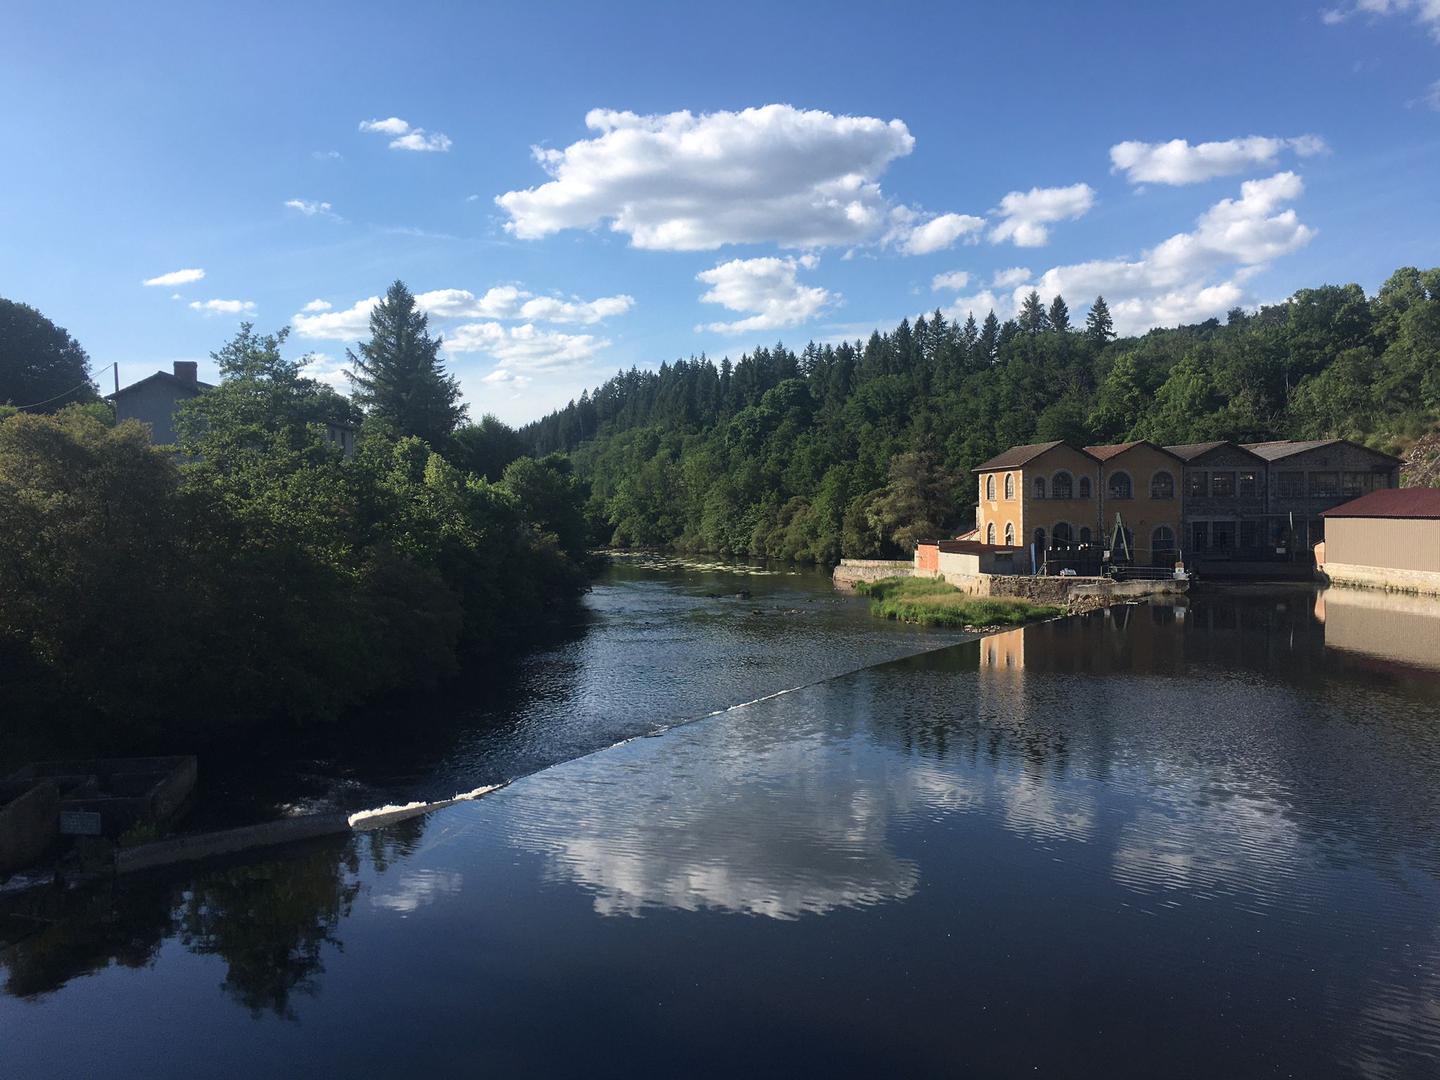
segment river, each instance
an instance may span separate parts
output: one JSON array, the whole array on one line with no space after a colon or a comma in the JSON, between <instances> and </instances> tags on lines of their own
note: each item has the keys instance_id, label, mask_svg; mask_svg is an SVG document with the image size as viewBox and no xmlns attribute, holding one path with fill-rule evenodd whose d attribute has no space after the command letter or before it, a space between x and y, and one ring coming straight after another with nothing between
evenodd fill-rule
<instances>
[{"instance_id":1,"label":"river","mask_svg":"<svg viewBox=\"0 0 1440 1080\"><path fill-rule=\"evenodd\" d=\"M1 923L0 1073L28 1076L387 1075L466 1070L532 1075L916 1075L1154 1077L1435 1077L1440 1063L1440 614L1422 602L1311 590L1199 594L1180 604L1125 607L958 643L864 621L863 604L825 594L810 577L727 576L730 572L627 566L596 587L592 623L504 691L511 711L467 724L426 752L441 791L511 771L529 776L483 799L372 833L76 892ZM429 785L405 768L362 770L366 794ZM623 734L660 733L585 754Z\"/></svg>"}]
</instances>

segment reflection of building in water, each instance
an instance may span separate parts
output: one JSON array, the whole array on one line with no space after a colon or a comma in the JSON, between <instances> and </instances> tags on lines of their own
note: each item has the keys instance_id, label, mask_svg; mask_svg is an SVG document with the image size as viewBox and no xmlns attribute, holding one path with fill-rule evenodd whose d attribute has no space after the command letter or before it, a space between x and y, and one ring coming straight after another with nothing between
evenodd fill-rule
<instances>
[{"instance_id":1,"label":"reflection of building in water","mask_svg":"<svg viewBox=\"0 0 1440 1080\"><path fill-rule=\"evenodd\" d=\"M1316 602L1316 615L1323 622L1325 646L1342 652L1440 671L1440 598L1360 589L1332 588L1324 591Z\"/></svg>"},{"instance_id":2,"label":"reflection of building in water","mask_svg":"<svg viewBox=\"0 0 1440 1080\"><path fill-rule=\"evenodd\" d=\"M1026 631L1023 627L1014 630L993 634L982 639L979 664L982 674L1024 669L1025 664L1025 635Z\"/></svg>"}]
</instances>

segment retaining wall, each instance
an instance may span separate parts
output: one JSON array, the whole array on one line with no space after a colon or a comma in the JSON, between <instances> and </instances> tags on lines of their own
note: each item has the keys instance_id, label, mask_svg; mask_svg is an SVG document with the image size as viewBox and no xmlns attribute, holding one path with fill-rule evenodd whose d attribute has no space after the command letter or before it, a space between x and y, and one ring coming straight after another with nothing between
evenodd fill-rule
<instances>
[{"instance_id":1,"label":"retaining wall","mask_svg":"<svg viewBox=\"0 0 1440 1080\"><path fill-rule=\"evenodd\" d=\"M858 583L881 580L889 577L912 576L915 568L913 561L883 560L842 560L832 573L832 582L835 588L848 591L852 591Z\"/></svg>"},{"instance_id":2,"label":"retaining wall","mask_svg":"<svg viewBox=\"0 0 1440 1080\"><path fill-rule=\"evenodd\" d=\"M1397 591L1430 595L1440 595L1440 572L1400 569L1327 562L1323 566L1322 576L1331 583L1391 591Z\"/></svg>"}]
</instances>

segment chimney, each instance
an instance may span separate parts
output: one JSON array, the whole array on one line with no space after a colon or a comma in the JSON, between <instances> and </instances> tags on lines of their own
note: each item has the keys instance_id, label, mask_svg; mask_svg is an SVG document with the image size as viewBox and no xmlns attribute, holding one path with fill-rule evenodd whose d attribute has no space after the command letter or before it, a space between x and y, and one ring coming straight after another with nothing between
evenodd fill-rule
<instances>
[{"instance_id":1,"label":"chimney","mask_svg":"<svg viewBox=\"0 0 1440 1080\"><path fill-rule=\"evenodd\" d=\"M192 385L198 381L198 375L197 371L198 365L196 361L184 361L176 360L173 366L175 377Z\"/></svg>"}]
</instances>

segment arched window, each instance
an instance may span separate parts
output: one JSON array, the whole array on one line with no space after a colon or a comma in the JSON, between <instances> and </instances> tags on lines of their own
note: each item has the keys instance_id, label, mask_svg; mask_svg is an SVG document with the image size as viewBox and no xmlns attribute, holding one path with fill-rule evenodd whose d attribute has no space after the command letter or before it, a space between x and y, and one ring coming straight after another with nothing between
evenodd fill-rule
<instances>
[{"instance_id":1,"label":"arched window","mask_svg":"<svg viewBox=\"0 0 1440 1080\"><path fill-rule=\"evenodd\" d=\"M1042 500L1046 498L1046 478L1043 476L1036 476L1033 481L1033 485L1034 498Z\"/></svg>"},{"instance_id":2,"label":"arched window","mask_svg":"<svg viewBox=\"0 0 1440 1080\"><path fill-rule=\"evenodd\" d=\"M996 493L995 478L993 474L986 475L985 487L986 491L986 499L991 502L995 501Z\"/></svg>"},{"instance_id":3,"label":"arched window","mask_svg":"<svg viewBox=\"0 0 1440 1080\"><path fill-rule=\"evenodd\" d=\"M992 522L987 525L986 532L986 543L989 545L995 545L996 535L995 524ZM993 487L993 482L991 486Z\"/></svg>"},{"instance_id":4,"label":"arched window","mask_svg":"<svg viewBox=\"0 0 1440 1080\"><path fill-rule=\"evenodd\" d=\"M1053 476L1051 487L1052 497L1056 499L1071 499L1073 494L1072 477L1068 471L1059 471Z\"/></svg>"},{"instance_id":5,"label":"arched window","mask_svg":"<svg viewBox=\"0 0 1440 1080\"><path fill-rule=\"evenodd\" d=\"M1055 524L1052 530L1052 535L1053 541L1057 544L1067 544L1073 541L1073 532L1070 524L1062 521Z\"/></svg>"},{"instance_id":6,"label":"arched window","mask_svg":"<svg viewBox=\"0 0 1440 1080\"><path fill-rule=\"evenodd\" d=\"M1079 480L1078 487L1079 496L1082 500L1091 498L1091 479L1087 476L1081 476Z\"/></svg>"},{"instance_id":7,"label":"arched window","mask_svg":"<svg viewBox=\"0 0 1440 1080\"><path fill-rule=\"evenodd\" d=\"M1013 523L1007 523L1005 527L1004 540L1006 546L1013 546L1015 542L1015 532Z\"/></svg>"},{"instance_id":8,"label":"arched window","mask_svg":"<svg viewBox=\"0 0 1440 1080\"><path fill-rule=\"evenodd\" d=\"M1006 473L1004 480L1004 496L1006 500L1014 500L1014 476L1010 473Z\"/></svg>"},{"instance_id":9,"label":"arched window","mask_svg":"<svg viewBox=\"0 0 1440 1080\"><path fill-rule=\"evenodd\" d=\"M1079 542L1083 544L1090 544L1092 541L1092 533L1090 527L1081 527L1079 531Z\"/></svg>"},{"instance_id":10,"label":"arched window","mask_svg":"<svg viewBox=\"0 0 1440 1080\"><path fill-rule=\"evenodd\" d=\"M1170 472L1161 470L1154 473L1152 477L1150 491L1150 498L1154 500L1170 500L1174 498L1174 491L1175 485L1173 476Z\"/></svg>"},{"instance_id":11,"label":"arched window","mask_svg":"<svg viewBox=\"0 0 1440 1080\"><path fill-rule=\"evenodd\" d=\"M1174 531L1168 526L1162 525L1155 528L1152 533L1151 544L1154 565L1166 565L1174 562L1176 551L1176 539Z\"/></svg>"},{"instance_id":12,"label":"arched window","mask_svg":"<svg viewBox=\"0 0 1440 1080\"><path fill-rule=\"evenodd\" d=\"M1033 537L1033 541L1037 552L1043 554L1046 549L1046 530L1042 527L1038 527L1034 530Z\"/></svg>"},{"instance_id":13,"label":"arched window","mask_svg":"<svg viewBox=\"0 0 1440 1080\"><path fill-rule=\"evenodd\" d=\"M1132 485L1130 475L1123 471L1118 471L1111 474L1108 481L1108 492L1110 499L1125 500L1132 498Z\"/></svg>"}]
</instances>

